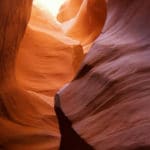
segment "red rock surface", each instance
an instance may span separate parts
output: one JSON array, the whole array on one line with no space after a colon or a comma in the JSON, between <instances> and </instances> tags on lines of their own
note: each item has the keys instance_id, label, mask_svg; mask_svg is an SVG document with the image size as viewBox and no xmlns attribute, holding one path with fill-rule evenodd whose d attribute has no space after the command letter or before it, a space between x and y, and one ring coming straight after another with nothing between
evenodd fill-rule
<instances>
[{"instance_id":1,"label":"red rock surface","mask_svg":"<svg viewBox=\"0 0 150 150\"><path fill-rule=\"evenodd\" d=\"M60 135L57 122L56 116L53 107L53 103L51 98L41 94L36 93L33 91L29 91L21 86L17 82L18 80L15 72L15 68L16 60L20 43L23 37L30 15L32 3L32 0L14 0L13 3L10 0L0 1L0 149L15 150L39 150L50 149L55 150L59 148L60 140ZM26 57L26 63L28 60Z\"/></svg>"},{"instance_id":2,"label":"red rock surface","mask_svg":"<svg viewBox=\"0 0 150 150\"><path fill-rule=\"evenodd\" d=\"M150 98L150 31L149 29L150 25L149 15L150 1L144 0L126 0L122 1L118 0L107 0L107 19L101 34L95 42L84 60L78 73L74 80L59 92L56 99L56 109L61 109L64 114L71 122L74 130L91 145L97 150L137 150L150 149L150 110L149 112L150 104L149 100Z\"/></svg>"},{"instance_id":3,"label":"red rock surface","mask_svg":"<svg viewBox=\"0 0 150 150\"><path fill-rule=\"evenodd\" d=\"M149 15L150 1L146 0L105 0L68 0L61 8L57 18L62 24L58 23L48 12L32 5L32 0L4 0L0 2L0 149L7 150L90 150L137 150L150 149L150 116L149 112L150 86L150 24ZM55 112L53 97L56 92L61 87L68 82L70 82L56 94ZM84 56L83 51L86 53L92 44L89 52L80 66L80 64ZM74 76L78 70L78 74L74 77ZM107 18L106 15L106 7L107 9Z\"/></svg>"}]
</instances>

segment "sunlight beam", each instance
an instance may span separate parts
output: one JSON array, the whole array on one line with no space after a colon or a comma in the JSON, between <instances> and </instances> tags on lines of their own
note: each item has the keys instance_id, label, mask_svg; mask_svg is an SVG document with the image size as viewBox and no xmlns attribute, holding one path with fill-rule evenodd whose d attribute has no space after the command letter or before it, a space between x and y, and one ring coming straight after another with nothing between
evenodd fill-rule
<instances>
[{"instance_id":1,"label":"sunlight beam","mask_svg":"<svg viewBox=\"0 0 150 150\"><path fill-rule=\"evenodd\" d=\"M34 0L33 4L36 6L40 7L41 9L45 9L51 13L54 17L56 17L58 13L60 6L67 0Z\"/></svg>"}]
</instances>

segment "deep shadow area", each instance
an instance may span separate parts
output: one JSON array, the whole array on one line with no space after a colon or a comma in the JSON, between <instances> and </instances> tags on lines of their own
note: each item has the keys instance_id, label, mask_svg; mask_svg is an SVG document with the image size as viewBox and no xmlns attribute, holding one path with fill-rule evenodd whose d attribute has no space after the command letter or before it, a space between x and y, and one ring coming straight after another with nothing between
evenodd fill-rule
<instances>
[{"instance_id":1,"label":"deep shadow area","mask_svg":"<svg viewBox=\"0 0 150 150\"><path fill-rule=\"evenodd\" d=\"M55 98L55 109L59 123L60 130L61 134L61 140L60 149L58 150L94 150L91 146L84 141L77 133L73 130L72 125L70 121L65 115L62 111L60 107L60 102L59 95L56 95Z\"/></svg>"}]
</instances>

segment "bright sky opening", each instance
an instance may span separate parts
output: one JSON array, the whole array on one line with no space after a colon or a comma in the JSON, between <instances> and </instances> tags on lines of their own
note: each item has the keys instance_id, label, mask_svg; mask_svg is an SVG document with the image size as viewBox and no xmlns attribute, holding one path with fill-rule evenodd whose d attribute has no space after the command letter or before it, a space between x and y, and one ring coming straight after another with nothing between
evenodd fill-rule
<instances>
[{"instance_id":1,"label":"bright sky opening","mask_svg":"<svg viewBox=\"0 0 150 150\"><path fill-rule=\"evenodd\" d=\"M41 8L48 10L50 13L51 11L51 13L55 18L58 13L60 6L67 0L34 0L33 4L34 2L34 5L36 5Z\"/></svg>"}]
</instances>

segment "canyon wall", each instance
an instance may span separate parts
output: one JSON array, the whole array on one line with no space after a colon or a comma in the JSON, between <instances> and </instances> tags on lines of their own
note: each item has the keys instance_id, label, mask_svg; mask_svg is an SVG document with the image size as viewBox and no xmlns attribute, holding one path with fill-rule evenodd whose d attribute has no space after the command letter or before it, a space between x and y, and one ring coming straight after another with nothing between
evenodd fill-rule
<instances>
[{"instance_id":1,"label":"canyon wall","mask_svg":"<svg viewBox=\"0 0 150 150\"><path fill-rule=\"evenodd\" d=\"M0 149L17 150L38 150L49 149L56 150L59 148L60 138L59 130L55 113L53 107L52 99L45 95L40 94L33 91L29 91L18 83L18 76L16 76L16 61L21 40L22 40L28 23L31 11L32 4L32 0L13 0L13 2L10 0L5 0L0 2ZM24 61L28 62L28 57Z\"/></svg>"},{"instance_id":2,"label":"canyon wall","mask_svg":"<svg viewBox=\"0 0 150 150\"><path fill-rule=\"evenodd\" d=\"M83 47L85 47L93 42L101 32L102 29L105 22L106 16L106 5L105 0L98 0L100 1L94 0L68 0L60 9L60 11L57 17L59 21L63 22L62 23L62 26L64 30L66 35L80 41Z\"/></svg>"},{"instance_id":3,"label":"canyon wall","mask_svg":"<svg viewBox=\"0 0 150 150\"><path fill-rule=\"evenodd\" d=\"M52 97L56 92L59 89L66 83L70 81L73 77L77 71L82 60L84 56L82 47L79 41L71 39L64 34L60 25L58 22L56 22L49 12L40 9L39 7L33 6L32 11L31 18L28 25L25 35L21 44L16 62L16 74L18 82L23 88L48 95Z\"/></svg>"},{"instance_id":4,"label":"canyon wall","mask_svg":"<svg viewBox=\"0 0 150 150\"><path fill-rule=\"evenodd\" d=\"M139 0L107 0L107 19L101 34L94 42L89 52L82 63L78 73L72 82L68 84L57 93L55 106L61 128L61 132L70 134L70 130L66 128L62 122L62 119L70 124L69 127L74 129L80 136L96 150L125 150L150 149L150 112L149 110L150 104L149 100L150 98L150 32L149 28L150 24L149 15L150 1L144 0L143 1ZM62 138L62 146L66 142Z\"/></svg>"},{"instance_id":5,"label":"canyon wall","mask_svg":"<svg viewBox=\"0 0 150 150\"><path fill-rule=\"evenodd\" d=\"M47 10L42 10L38 7L33 5L31 0L4 0L0 2L0 136L0 149L17 150L91 150L127 150L150 149L150 113L149 109L150 87L150 24L149 15L150 1L144 0L68 0L61 7L57 19L62 23L58 23ZM54 107L54 96L56 92L55 101ZM64 88L60 88L65 84Z\"/></svg>"}]
</instances>

